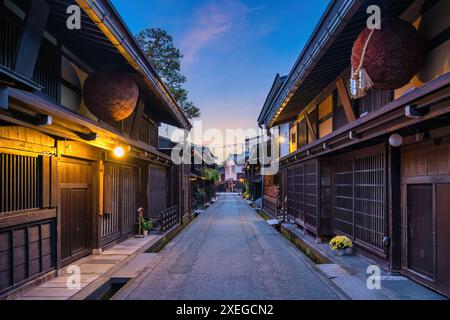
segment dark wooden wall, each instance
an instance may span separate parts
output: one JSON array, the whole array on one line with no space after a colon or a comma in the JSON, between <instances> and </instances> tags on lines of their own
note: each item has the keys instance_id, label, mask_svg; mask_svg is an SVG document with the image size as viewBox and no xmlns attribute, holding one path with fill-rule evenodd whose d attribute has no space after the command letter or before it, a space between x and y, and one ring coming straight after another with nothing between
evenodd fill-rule
<instances>
[{"instance_id":1,"label":"dark wooden wall","mask_svg":"<svg viewBox=\"0 0 450 320\"><path fill-rule=\"evenodd\" d=\"M55 219L51 218L50 219L11 226L3 228L4 223L0 222L0 293L13 286L19 285L25 281L51 270L56 267L56 244L55 240L56 226ZM49 212L40 216L54 216L56 212Z\"/></svg>"},{"instance_id":2,"label":"dark wooden wall","mask_svg":"<svg viewBox=\"0 0 450 320\"><path fill-rule=\"evenodd\" d=\"M404 272L421 282L449 296L450 292L450 199L450 136L442 139L415 144L402 148L402 230L406 231L402 234L402 264Z\"/></svg>"},{"instance_id":3,"label":"dark wooden wall","mask_svg":"<svg viewBox=\"0 0 450 320\"><path fill-rule=\"evenodd\" d=\"M54 157L39 155L38 151L51 153L54 149L54 139L36 131L25 128L10 126L2 126L0 130L0 268L0 294L29 280L48 272L56 267L56 192L52 187L57 166L54 161Z\"/></svg>"},{"instance_id":4,"label":"dark wooden wall","mask_svg":"<svg viewBox=\"0 0 450 320\"><path fill-rule=\"evenodd\" d=\"M151 164L148 169L148 183L147 187L148 201L148 216L152 218L159 218L161 211L167 208L167 194L168 196L167 187L167 171L166 167L158 167Z\"/></svg>"}]
</instances>

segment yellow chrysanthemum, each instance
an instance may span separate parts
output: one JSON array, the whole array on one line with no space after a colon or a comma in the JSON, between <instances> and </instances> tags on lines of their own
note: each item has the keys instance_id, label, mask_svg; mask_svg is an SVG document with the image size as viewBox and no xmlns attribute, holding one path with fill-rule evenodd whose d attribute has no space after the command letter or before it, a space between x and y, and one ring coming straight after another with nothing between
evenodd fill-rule
<instances>
[{"instance_id":1,"label":"yellow chrysanthemum","mask_svg":"<svg viewBox=\"0 0 450 320\"><path fill-rule=\"evenodd\" d=\"M346 236L336 236L329 242L330 248L333 250L337 250L349 248L353 247L353 244L351 240Z\"/></svg>"}]
</instances>

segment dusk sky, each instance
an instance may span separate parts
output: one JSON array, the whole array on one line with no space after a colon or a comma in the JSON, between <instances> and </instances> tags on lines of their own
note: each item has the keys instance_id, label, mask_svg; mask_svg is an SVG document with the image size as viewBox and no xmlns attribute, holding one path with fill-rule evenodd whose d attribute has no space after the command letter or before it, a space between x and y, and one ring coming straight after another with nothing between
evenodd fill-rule
<instances>
[{"instance_id":1,"label":"dusk sky","mask_svg":"<svg viewBox=\"0 0 450 320\"><path fill-rule=\"evenodd\" d=\"M287 75L325 9L330 0L269 0L265 1L249 0L194 1L190 0L135 0L131 1L115 0L113 2L134 34L146 27L158 27L166 30L173 36L175 45L180 49L184 56L182 63L182 72L188 79L186 86L190 94L190 98L201 110L204 129L216 128L224 131L227 128L257 128L256 120L276 74Z\"/></svg>"}]
</instances>

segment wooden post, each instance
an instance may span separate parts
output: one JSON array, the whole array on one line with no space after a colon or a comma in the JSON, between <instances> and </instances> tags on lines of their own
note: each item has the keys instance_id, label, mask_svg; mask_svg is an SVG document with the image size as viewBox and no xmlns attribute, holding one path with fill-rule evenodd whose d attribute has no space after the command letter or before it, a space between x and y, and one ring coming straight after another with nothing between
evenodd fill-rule
<instances>
[{"instance_id":1,"label":"wooden post","mask_svg":"<svg viewBox=\"0 0 450 320\"><path fill-rule=\"evenodd\" d=\"M19 47L17 52L15 68L15 72L29 79L32 78L35 66L37 61L40 48L48 17L50 11L50 7L44 0L32 0L30 3L26 16L25 25Z\"/></svg>"},{"instance_id":2,"label":"wooden post","mask_svg":"<svg viewBox=\"0 0 450 320\"><path fill-rule=\"evenodd\" d=\"M137 139L144 112L145 107L145 103L143 99L139 99L134 116L131 128L130 137L133 139Z\"/></svg>"},{"instance_id":3,"label":"wooden post","mask_svg":"<svg viewBox=\"0 0 450 320\"><path fill-rule=\"evenodd\" d=\"M386 165L388 179L387 188L387 211L388 220L387 233L390 238L388 250L390 270L395 271L399 271L401 268L401 246L402 238L401 234L402 226L401 216L402 218L401 205L401 149L399 148L392 147L388 145L386 149L387 159Z\"/></svg>"},{"instance_id":4,"label":"wooden post","mask_svg":"<svg viewBox=\"0 0 450 320\"><path fill-rule=\"evenodd\" d=\"M56 156L52 156L50 160L51 162L51 180L50 205L53 209L54 208L58 206L58 189L59 191L58 184L58 171L59 161L57 157Z\"/></svg>"},{"instance_id":5,"label":"wooden post","mask_svg":"<svg viewBox=\"0 0 450 320\"><path fill-rule=\"evenodd\" d=\"M347 120L350 122L354 121L356 118L355 114L352 107L348 93L346 89L345 84L342 78L336 82L336 85L338 93L338 94L342 103Z\"/></svg>"},{"instance_id":6,"label":"wooden post","mask_svg":"<svg viewBox=\"0 0 450 320\"><path fill-rule=\"evenodd\" d=\"M49 156L40 156L40 158L42 162L42 176L41 181L42 185L41 200L41 204L42 208L47 208L51 207L51 161Z\"/></svg>"},{"instance_id":7,"label":"wooden post","mask_svg":"<svg viewBox=\"0 0 450 320\"><path fill-rule=\"evenodd\" d=\"M99 162L98 160L98 213L101 217L104 213L104 207L103 209L104 201L104 163L101 159Z\"/></svg>"},{"instance_id":8,"label":"wooden post","mask_svg":"<svg viewBox=\"0 0 450 320\"><path fill-rule=\"evenodd\" d=\"M309 129L311 134L313 135L314 139L317 139L317 134L315 129L309 116L308 112L305 111L305 118Z\"/></svg>"},{"instance_id":9,"label":"wooden post","mask_svg":"<svg viewBox=\"0 0 450 320\"><path fill-rule=\"evenodd\" d=\"M0 109L8 110L8 87L4 86L0 86Z\"/></svg>"}]
</instances>

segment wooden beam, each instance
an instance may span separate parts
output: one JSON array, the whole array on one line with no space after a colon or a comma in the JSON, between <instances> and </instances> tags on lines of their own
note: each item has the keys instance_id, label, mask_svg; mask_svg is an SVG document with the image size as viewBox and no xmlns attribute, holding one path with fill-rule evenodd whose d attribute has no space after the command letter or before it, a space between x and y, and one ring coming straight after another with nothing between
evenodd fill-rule
<instances>
[{"instance_id":1,"label":"wooden beam","mask_svg":"<svg viewBox=\"0 0 450 320\"><path fill-rule=\"evenodd\" d=\"M42 165L42 170L41 185L42 183L41 190L42 188L41 195L41 204L42 208L50 208L51 206L51 160L49 156L43 156L41 157Z\"/></svg>"},{"instance_id":2,"label":"wooden beam","mask_svg":"<svg viewBox=\"0 0 450 320\"><path fill-rule=\"evenodd\" d=\"M348 93L344 82L342 78L336 82L337 91L343 106L346 117L348 121L348 122L352 122L357 119L356 118L354 111L352 107Z\"/></svg>"},{"instance_id":3,"label":"wooden beam","mask_svg":"<svg viewBox=\"0 0 450 320\"><path fill-rule=\"evenodd\" d=\"M31 1L26 15L25 24L17 53L15 67L14 71L30 80L32 78L41 45L42 40L50 10L49 5L43 0L35 0Z\"/></svg>"},{"instance_id":4,"label":"wooden beam","mask_svg":"<svg viewBox=\"0 0 450 320\"><path fill-rule=\"evenodd\" d=\"M15 140L7 139L0 137L0 148L3 149L7 149L27 152L37 154L43 153L52 154L56 154L56 148L37 144L20 141Z\"/></svg>"},{"instance_id":5,"label":"wooden beam","mask_svg":"<svg viewBox=\"0 0 450 320\"><path fill-rule=\"evenodd\" d=\"M58 205L58 200L59 196L58 195L59 191L58 184L58 171L59 161L58 157L53 156L50 158L51 172L51 177L50 184L51 188L50 197L50 206L55 209Z\"/></svg>"},{"instance_id":6,"label":"wooden beam","mask_svg":"<svg viewBox=\"0 0 450 320\"><path fill-rule=\"evenodd\" d=\"M32 223L48 219L56 218L56 209L38 209L37 210L29 211L28 210L20 211L11 216L7 216L1 219L0 220L0 229L13 227L13 226Z\"/></svg>"},{"instance_id":7,"label":"wooden beam","mask_svg":"<svg viewBox=\"0 0 450 320\"><path fill-rule=\"evenodd\" d=\"M311 134L313 135L314 139L317 139L317 133L315 129L309 116L308 112L305 111L304 113L308 128L309 128Z\"/></svg>"},{"instance_id":8,"label":"wooden beam","mask_svg":"<svg viewBox=\"0 0 450 320\"><path fill-rule=\"evenodd\" d=\"M130 136L131 138L136 140L138 137L139 130L142 122L145 106L145 102L141 99L139 99L134 116L131 128Z\"/></svg>"},{"instance_id":9,"label":"wooden beam","mask_svg":"<svg viewBox=\"0 0 450 320\"><path fill-rule=\"evenodd\" d=\"M8 110L8 87L4 86L0 86L0 109Z\"/></svg>"},{"instance_id":10,"label":"wooden beam","mask_svg":"<svg viewBox=\"0 0 450 320\"><path fill-rule=\"evenodd\" d=\"M57 143L57 151L58 157L62 156L75 157L94 161L99 160L99 154L96 149L88 144L83 142L76 141L59 140Z\"/></svg>"},{"instance_id":11,"label":"wooden beam","mask_svg":"<svg viewBox=\"0 0 450 320\"><path fill-rule=\"evenodd\" d=\"M101 217L104 213L104 163L102 160L98 161L98 173L99 171L98 178L98 197L99 195L98 202L98 213Z\"/></svg>"},{"instance_id":12,"label":"wooden beam","mask_svg":"<svg viewBox=\"0 0 450 320\"><path fill-rule=\"evenodd\" d=\"M125 136L115 128L103 122L98 123L90 119L78 114L69 112L61 106L37 95L21 90L10 88L10 98L21 106L25 106L43 113L52 115L54 124L49 127L40 127L39 130L53 135L55 134L56 124L58 124L59 134L57 135L70 139L86 141L66 129L75 130L75 124L82 130L83 128L96 132L105 140L107 139L126 144L161 157L170 160L170 156L166 155L158 150L154 147L144 142L131 139ZM104 149L109 149L110 145L102 144L98 139L93 142L88 141L88 143ZM18 121L12 117L5 117L5 121L29 127L30 125L25 122L17 123ZM0 112L0 118L4 117ZM52 130L48 130L51 126Z\"/></svg>"}]
</instances>

